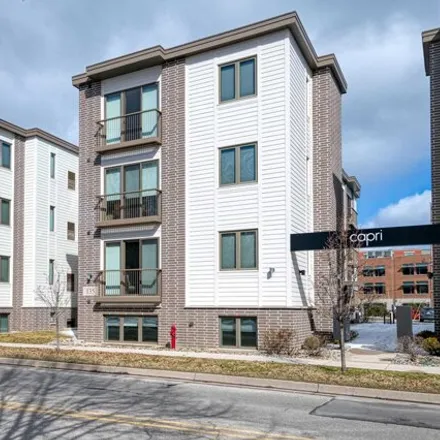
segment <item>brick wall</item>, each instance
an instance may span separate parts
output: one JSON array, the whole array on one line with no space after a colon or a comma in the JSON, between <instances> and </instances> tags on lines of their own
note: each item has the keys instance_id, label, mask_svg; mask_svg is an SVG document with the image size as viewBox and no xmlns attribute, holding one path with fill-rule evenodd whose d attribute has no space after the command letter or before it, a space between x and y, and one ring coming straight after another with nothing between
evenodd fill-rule
<instances>
[{"instance_id":1,"label":"brick wall","mask_svg":"<svg viewBox=\"0 0 440 440\"><path fill-rule=\"evenodd\" d=\"M432 172L432 223L440 223L440 41L436 41L430 45L430 69L431 73L430 77L431 95L431 150ZM433 274L434 272L433 283L434 287L433 298L436 319L435 326L436 333L440 336L440 245L433 245Z\"/></svg>"},{"instance_id":2,"label":"brick wall","mask_svg":"<svg viewBox=\"0 0 440 440\"><path fill-rule=\"evenodd\" d=\"M341 218L343 205L342 198L342 156L341 133L341 94L332 73L330 68L325 68L314 72L313 77L313 181L314 232L336 230L338 223L338 218ZM315 282L316 290L315 294L317 310L316 317L316 327L318 331L327 332L332 330L332 319L329 310L329 305L323 294L319 289L319 277L326 272L327 258L323 253L329 251L317 251L315 255Z\"/></svg>"}]
</instances>

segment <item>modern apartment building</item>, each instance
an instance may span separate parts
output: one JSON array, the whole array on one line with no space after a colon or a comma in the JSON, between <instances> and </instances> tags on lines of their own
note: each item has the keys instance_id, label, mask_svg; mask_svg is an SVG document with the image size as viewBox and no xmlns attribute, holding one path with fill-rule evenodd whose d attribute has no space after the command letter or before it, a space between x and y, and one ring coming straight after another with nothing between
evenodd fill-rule
<instances>
[{"instance_id":1,"label":"modern apartment building","mask_svg":"<svg viewBox=\"0 0 440 440\"><path fill-rule=\"evenodd\" d=\"M78 225L78 147L39 129L25 129L0 119L0 201L1 206L0 227L0 331L48 329L52 323L51 312L47 305L38 300L36 293L37 288L53 282L58 273L62 273L68 293L64 296L71 296L70 306L64 315L65 319L64 326L69 320L72 325L76 317L76 304L78 253L77 231Z\"/></svg>"},{"instance_id":2,"label":"modern apartment building","mask_svg":"<svg viewBox=\"0 0 440 440\"><path fill-rule=\"evenodd\" d=\"M343 202L341 146L341 95L346 92L346 82L334 55L317 55L296 13L291 13L168 49L157 46L92 65L71 80L79 92L79 168L80 194L78 332L81 340L97 342L130 342L167 344L171 326L176 324L178 345L192 347L256 347L265 331L282 327L294 329L301 341L314 330L331 331L332 320L315 307L314 279L325 268L322 256L308 252L290 253L290 233L334 230L348 198L355 199L358 185L345 175L346 198Z\"/></svg>"},{"instance_id":3,"label":"modern apartment building","mask_svg":"<svg viewBox=\"0 0 440 440\"><path fill-rule=\"evenodd\" d=\"M362 270L359 281L362 288L359 293L360 300L369 302L370 298L376 303L381 302L386 304L389 311L392 304L398 305L419 304L431 305L433 296L431 275L432 271L432 254L431 249L405 249L401 250L377 250L360 252L360 266Z\"/></svg>"},{"instance_id":4,"label":"modern apartment building","mask_svg":"<svg viewBox=\"0 0 440 440\"><path fill-rule=\"evenodd\" d=\"M426 75L430 77L430 99L431 121L431 188L432 192L431 219L432 223L440 223L440 28L422 32L422 37ZM440 245L433 245L433 298L435 318L435 329L437 334L440 335Z\"/></svg>"}]
</instances>

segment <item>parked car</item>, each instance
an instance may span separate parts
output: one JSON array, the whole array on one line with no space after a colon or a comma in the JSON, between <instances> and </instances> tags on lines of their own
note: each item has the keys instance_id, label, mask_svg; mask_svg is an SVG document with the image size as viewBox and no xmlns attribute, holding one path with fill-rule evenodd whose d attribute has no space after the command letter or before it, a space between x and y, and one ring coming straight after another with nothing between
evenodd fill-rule
<instances>
[{"instance_id":1,"label":"parked car","mask_svg":"<svg viewBox=\"0 0 440 440\"><path fill-rule=\"evenodd\" d=\"M434 308L429 307L425 307L420 310L420 322L423 322L427 320L434 320Z\"/></svg>"}]
</instances>

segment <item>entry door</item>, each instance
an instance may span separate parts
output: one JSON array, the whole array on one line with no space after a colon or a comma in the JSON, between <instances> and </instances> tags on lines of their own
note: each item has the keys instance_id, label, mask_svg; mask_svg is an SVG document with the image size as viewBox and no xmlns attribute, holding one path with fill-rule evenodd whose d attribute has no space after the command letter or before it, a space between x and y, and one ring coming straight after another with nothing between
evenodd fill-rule
<instances>
[{"instance_id":1,"label":"entry door","mask_svg":"<svg viewBox=\"0 0 440 440\"><path fill-rule=\"evenodd\" d=\"M125 92L125 112L126 118L125 125L126 123L125 132L125 140L129 141L141 138L141 117L140 113L141 109L141 91L140 87L135 89L130 89Z\"/></svg>"},{"instance_id":2,"label":"entry door","mask_svg":"<svg viewBox=\"0 0 440 440\"><path fill-rule=\"evenodd\" d=\"M158 295L158 277L157 273L158 263L158 243L156 239L146 240L142 241L142 294L147 295Z\"/></svg>"},{"instance_id":3,"label":"entry door","mask_svg":"<svg viewBox=\"0 0 440 440\"><path fill-rule=\"evenodd\" d=\"M114 295L116 296L121 295L121 268L120 247L120 243L118 242L116 243L106 243L105 250L105 294L110 296Z\"/></svg>"}]
</instances>

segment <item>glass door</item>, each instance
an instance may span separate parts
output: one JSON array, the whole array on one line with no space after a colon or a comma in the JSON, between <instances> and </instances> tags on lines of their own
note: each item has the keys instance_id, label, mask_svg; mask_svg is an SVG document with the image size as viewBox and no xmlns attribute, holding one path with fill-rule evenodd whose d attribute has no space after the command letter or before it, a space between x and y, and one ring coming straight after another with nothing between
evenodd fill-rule
<instances>
[{"instance_id":1,"label":"glass door","mask_svg":"<svg viewBox=\"0 0 440 440\"><path fill-rule=\"evenodd\" d=\"M141 274L140 255L139 248L140 244L139 241L125 241L125 272L126 294L131 295L135 295L140 293L140 288L141 280L140 278Z\"/></svg>"},{"instance_id":2,"label":"glass door","mask_svg":"<svg viewBox=\"0 0 440 440\"><path fill-rule=\"evenodd\" d=\"M158 195L157 191L159 182L158 179L158 161L145 162L147 163L142 164L141 178L142 192L142 216L158 216Z\"/></svg>"},{"instance_id":3,"label":"glass door","mask_svg":"<svg viewBox=\"0 0 440 440\"><path fill-rule=\"evenodd\" d=\"M121 295L121 270L120 247L120 243L119 242L115 243L106 243L105 248L105 295L112 296L117 296Z\"/></svg>"},{"instance_id":4,"label":"glass door","mask_svg":"<svg viewBox=\"0 0 440 440\"><path fill-rule=\"evenodd\" d=\"M106 143L109 144L121 143L121 93L114 93L106 96L106 103L105 114L106 120L105 124L106 138Z\"/></svg>"},{"instance_id":5,"label":"glass door","mask_svg":"<svg viewBox=\"0 0 440 440\"><path fill-rule=\"evenodd\" d=\"M157 110L159 105L158 98L158 86L155 82L155 84L150 84L142 87L142 136L144 138L157 137L158 133L158 114Z\"/></svg>"},{"instance_id":6,"label":"glass door","mask_svg":"<svg viewBox=\"0 0 440 440\"><path fill-rule=\"evenodd\" d=\"M136 88L125 91L125 113L126 117L125 124L126 124L125 131L125 140L129 141L141 138L141 113L140 115L141 107L141 88Z\"/></svg>"},{"instance_id":7,"label":"glass door","mask_svg":"<svg viewBox=\"0 0 440 440\"><path fill-rule=\"evenodd\" d=\"M106 213L105 220L121 219L121 175L120 168L113 168L111 169L106 169L105 176L105 205Z\"/></svg>"},{"instance_id":8,"label":"glass door","mask_svg":"<svg viewBox=\"0 0 440 440\"><path fill-rule=\"evenodd\" d=\"M140 181L140 165L129 165L124 168L124 180L125 202L125 218L137 218L141 216L141 204Z\"/></svg>"},{"instance_id":9,"label":"glass door","mask_svg":"<svg viewBox=\"0 0 440 440\"><path fill-rule=\"evenodd\" d=\"M142 295L158 295L158 276L157 272L158 264L158 242L155 238L151 240L142 240Z\"/></svg>"}]
</instances>

